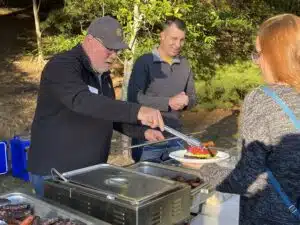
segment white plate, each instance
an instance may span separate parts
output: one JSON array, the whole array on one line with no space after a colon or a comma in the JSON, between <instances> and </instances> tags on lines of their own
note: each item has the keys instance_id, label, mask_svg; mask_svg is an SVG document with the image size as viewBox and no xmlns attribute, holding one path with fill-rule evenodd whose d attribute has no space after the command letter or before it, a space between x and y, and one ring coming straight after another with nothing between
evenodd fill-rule
<instances>
[{"instance_id":1,"label":"white plate","mask_svg":"<svg viewBox=\"0 0 300 225\"><path fill-rule=\"evenodd\" d=\"M225 152L221 151L217 151L217 155L213 158L205 159L194 159L184 158L184 154L188 151L186 150L180 150L172 152L169 155L169 157L174 159L180 162L185 163L202 164L211 163L215 163L226 159L229 158L229 154Z\"/></svg>"}]
</instances>

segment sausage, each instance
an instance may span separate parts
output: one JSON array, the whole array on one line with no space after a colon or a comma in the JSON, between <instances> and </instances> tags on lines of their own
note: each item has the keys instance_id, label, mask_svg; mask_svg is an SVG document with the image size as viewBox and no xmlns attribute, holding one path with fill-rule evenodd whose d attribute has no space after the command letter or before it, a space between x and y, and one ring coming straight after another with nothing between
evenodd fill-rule
<instances>
[{"instance_id":1,"label":"sausage","mask_svg":"<svg viewBox=\"0 0 300 225\"><path fill-rule=\"evenodd\" d=\"M196 181L190 181L189 183L192 188L194 188L198 187L201 183L202 182L196 182L198 181L194 182Z\"/></svg>"},{"instance_id":2,"label":"sausage","mask_svg":"<svg viewBox=\"0 0 300 225\"><path fill-rule=\"evenodd\" d=\"M0 219L4 220L2 219L5 218L7 216L7 212L4 210L0 210Z\"/></svg>"},{"instance_id":3,"label":"sausage","mask_svg":"<svg viewBox=\"0 0 300 225\"><path fill-rule=\"evenodd\" d=\"M33 221L32 224L33 225L41 225L42 224L41 219L39 216L35 216Z\"/></svg>"},{"instance_id":4,"label":"sausage","mask_svg":"<svg viewBox=\"0 0 300 225\"><path fill-rule=\"evenodd\" d=\"M30 215L24 219L20 224L21 225L31 225L34 219L34 216L32 215Z\"/></svg>"},{"instance_id":5,"label":"sausage","mask_svg":"<svg viewBox=\"0 0 300 225\"><path fill-rule=\"evenodd\" d=\"M32 213L31 209L24 209L26 210L18 211L7 211L7 217L9 218L20 219L30 216Z\"/></svg>"},{"instance_id":6,"label":"sausage","mask_svg":"<svg viewBox=\"0 0 300 225\"><path fill-rule=\"evenodd\" d=\"M60 220L55 223L53 224L56 225L65 225L67 223L63 220Z\"/></svg>"},{"instance_id":7,"label":"sausage","mask_svg":"<svg viewBox=\"0 0 300 225\"><path fill-rule=\"evenodd\" d=\"M50 225L54 224L60 220L59 218L50 218L52 219L48 219L42 222L42 225Z\"/></svg>"},{"instance_id":8,"label":"sausage","mask_svg":"<svg viewBox=\"0 0 300 225\"><path fill-rule=\"evenodd\" d=\"M29 204L10 204L6 205L0 206L0 210L5 210L14 211L18 211L23 209L27 209L31 207L30 206Z\"/></svg>"},{"instance_id":9,"label":"sausage","mask_svg":"<svg viewBox=\"0 0 300 225\"><path fill-rule=\"evenodd\" d=\"M185 182L185 178L181 176L175 176L177 177L173 178L173 180L180 182Z\"/></svg>"},{"instance_id":10,"label":"sausage","mask_svg":"<svg viewBox=\"0 0 300 225\"><path fill-rule=\"evenodd\" d=\"M9 219L5 221L8 225L19 225L20 223L20 221L15 219Z\"/></svg>"}]
</instances>

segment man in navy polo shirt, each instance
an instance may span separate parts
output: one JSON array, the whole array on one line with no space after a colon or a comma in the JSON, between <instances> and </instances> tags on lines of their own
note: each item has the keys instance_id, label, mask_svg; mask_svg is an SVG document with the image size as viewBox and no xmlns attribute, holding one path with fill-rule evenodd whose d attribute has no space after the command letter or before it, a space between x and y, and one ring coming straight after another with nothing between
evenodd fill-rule
<instances>
[{"instance_id":1,"label":"man in navy polo shirt","mask_svg":"<svg viewBox=\"0 0 300 225\"><path fill-rule=\"evenodd\" d=\"M185 40L186 27L184 22L177 18L169 18L163 25L163 29L160 35L160 45L150 53L145 54L138 58L134 66L129 83L128 90L128 101L134 102L158 109L162 112L165 124L180 131L182 127L180 119L180 114L182 111L193 107L196 101L193 74L186 58L180 55L181 50ZM157 145L153 145L133 150L133 159L136 161L144 160L149 161L163 161L168 159L168 153L175 150L182 148L182 143L178 140L173 140ZM142 143L146 140L140 139L133 139L132 144Z\"/></svg>"}]
</instances>

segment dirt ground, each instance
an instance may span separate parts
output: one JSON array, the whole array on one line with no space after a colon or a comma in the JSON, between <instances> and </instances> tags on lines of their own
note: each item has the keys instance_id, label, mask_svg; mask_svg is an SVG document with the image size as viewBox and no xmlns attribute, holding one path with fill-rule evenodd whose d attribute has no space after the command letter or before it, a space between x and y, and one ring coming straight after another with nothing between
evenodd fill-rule
<instances>
[{"instance_id":1,"label":"dirt ground","mask_svg":"<svg viewBox=\"0 0 300 225\"><path fill-rule=\"evenodd\" d=\"M38 90L40 75L43 65L38 63L32 55L24 54L24 52L34 52L35 46L34 22L32 17L31 8L23 10L15 9L0 8L0 27L2 31L0 46L0 140L8 139L17 134L27 133L29 131L35 108L36 102L36 95ZM213 111L199 110L196 112L187 112L183 114L184 129L186 133L204 131L206 132L200 136L202 140L212 140L216 142L218 146L227 147L231 147L235 145L237 129L237 123L238 111L217 109ZM120 135L115 134L112 143L113 148L110 161L116 164L124 163L123 157L120 153L122 148Z\"/></svg>"}]
</instances>

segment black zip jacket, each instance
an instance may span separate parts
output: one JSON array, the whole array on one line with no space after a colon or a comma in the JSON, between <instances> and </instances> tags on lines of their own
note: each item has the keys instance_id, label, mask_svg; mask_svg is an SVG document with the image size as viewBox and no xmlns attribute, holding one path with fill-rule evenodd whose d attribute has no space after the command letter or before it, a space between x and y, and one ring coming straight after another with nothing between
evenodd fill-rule
<instances>
[{"instance_id":1,"label":"black zip jacket","mask_svg":"<svg viewBox=\"0 0 300 225\"><path fill-rule=\"evenodd\" d=\"M28 156L29 171L34 174L45 175L50 174L51 168L56 168L58 171L63 172L107 162L113 129L117 130L132 137L143 138L146 128L138 125L137 115L141 105L138 104L115 100L115 95L111 79L108 72L100 76L92 70L88 58L80 44L71 50L55 56L48 62L42 73L36 109L31 131L31 145Z\"/></svg>"}]
</instances>

